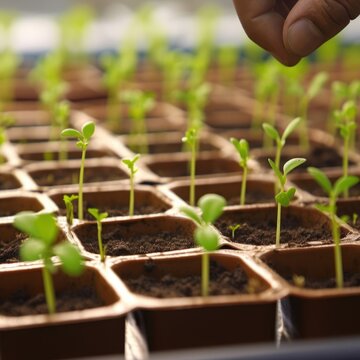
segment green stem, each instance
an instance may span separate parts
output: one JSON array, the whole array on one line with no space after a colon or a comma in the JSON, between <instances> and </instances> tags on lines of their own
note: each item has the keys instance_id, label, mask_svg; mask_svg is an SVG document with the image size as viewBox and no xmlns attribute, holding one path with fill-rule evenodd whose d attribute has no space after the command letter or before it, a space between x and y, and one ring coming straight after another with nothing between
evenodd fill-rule
<instances>
[{"instance_id":1,"label":"green stem","mask_svg":"<svg viewBox=\"0 0 360 360\"><path fill-rule=\"evenodd\" d=\"M190 170L190 195L189 202L191 206L194 206L195 204L195 184L196 164L196 141L192 146L191 151Z\"/></svg>"},{"instance_id":2,"label":"green stem","mask_svg":"<svg viewBox=\"0 0 360 360\"><path fill-rule=\"evenodd\" d=\"M281 157L282 146L280 142L278 141L277 140L276 149L275 160L275 164L278 169L280 169L280 165ZM274 192L275 196L277 194L280 187L279 180L277 179L274 184Z\"/></svg>"},{"instance_id":3,"label":"green stem","mask_svg":"<svg viewBox=\"0 0 360 360\"><path fill-rule=\"evenodd\" d=\"M102 242L102 225L101 221L98 221L97 223L97 227L98 243L100 256L101 262L103 262L105 261L105 257L104 250Z\"/></svg>"},{"instance_id":4,"label":"green stem","mask_svg":"<svg viewBox=\"0 0 360 360\"><path fill-rule=\"evenodd\" d=\"M276 234L276 247L278 248L280 245L280 240L281 222L281 205L279 202L277 205L277 217Z\"/></svg>"},{"instance_id":5,"label":"green stem","mask_svg":"<svg viewBox=\"0 0 360 360\"><path fill-rule=\"evenodd\" d=\"M209 264L209 253L205 251L202 255L202 296L204 297L208 296L209 290L209 271L210 273Z\"/></svg>"},{"instance_id":6,"label":"green stem","mask_svg":"<svg viewBox=\"0 0 360 360\"><path fill-rule=\"evenodd\" d=\"M344 142L343 161L343 175L344 177L348 176L348 159L350 140L349 135L344 138ZM344 197L347 198L349 194L348 190L345 190L344 193Z\"/></svg>"},{"instance_id":7,"label":"green stem","mask_svg":"<svg viewBox=\"0 0 360 360\"><path fill-rule=\"evenodd\" d=\"M343 273L342 256L340 242L340 236L339 227L336 219L335 210L331 215L332 229L332 233L334 244L334 255L335 265L336 283L338 288L342 288L343 286ZM335 204L334 205L335 201L332 201L332 203L330 206L334 208Z\"/></svg>"},{"instance_id":8,"label":"green stem","mask_svg":"<svg viewBox=\"0 0 360 360\"><path fill-rule=\"evenodd\" d=\"M46 265L46 259L44 262L44 266L42 269L42 273L44 288L45 296L48 310L49 314L54 314L56 311L56 305L55 296L52 278L51 274Z\"/></svg>"},{"instance_id":9,"label":"green stem","mask_svg":"<svg viewBox=\"0 0 360 360\"><path fill-rule=\"evenodd\" d=\"M129 216L133 216L134 214L134 175L132 174L130 174L130 191L129 208Z\"/></svg>"},{"instance_id":10,"label":"green stem","mask_svg":"<svg viewBox=\"0 0 360 360\"><path fill-rule=\"evenodd\" d=\"M247 173L248 171L246 163L245 166L243 168L243 172L241 188L240 201L240 205L245 205L246 190L247 180Z\"/></svg>"},{"instance_id":11,"label":"green stem","mask_svg":"<svg viewBox=\"0 0 360 360\"><path fill-rule=\"evenodd\" d=\"M87 148L84 144L82 151L81 164L80 169L79 180L79 184L78 203L78 216L79 220L83 220L83 192L84 172L85 162L86 152L86 148Z\"/></svg>"}]
</instances>

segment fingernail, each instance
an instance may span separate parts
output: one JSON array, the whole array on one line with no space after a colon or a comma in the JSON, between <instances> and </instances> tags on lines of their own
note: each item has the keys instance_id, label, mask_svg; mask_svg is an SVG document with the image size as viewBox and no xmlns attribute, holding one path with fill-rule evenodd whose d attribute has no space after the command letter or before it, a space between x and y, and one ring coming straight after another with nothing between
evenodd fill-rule
<instances>
[{"instance_id":1,"label":"fingernail","mask_svg":"<svg viewBox=\"0 0 360 360\"><path fill-rule=\"evenodd\" d=\"M325 40L323 35L313 22L308 19L299 20L289 27L287 35L287 45L290 51L299 56L307 56L321 45Z\"/></svg>"}]
</instances>

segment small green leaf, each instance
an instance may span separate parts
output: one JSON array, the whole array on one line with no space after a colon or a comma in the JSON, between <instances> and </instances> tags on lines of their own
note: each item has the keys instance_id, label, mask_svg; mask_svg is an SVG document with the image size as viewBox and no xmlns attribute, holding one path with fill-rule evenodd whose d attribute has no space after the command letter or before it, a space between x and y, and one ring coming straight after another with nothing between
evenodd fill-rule
<instances>
[{"instance_id":1,"label":"small green leaf","mask_svg":"<svg viewBox=\"0 0 360 360\"><path fill-rule=\"evenodd\" d=\"M324 72L320 72L314 77L309 86L307 93L307 95L310 100L317 96L320 91L325 84L328 79L328 74Z\"/></svg>"},{"instance_id":2,"label":"small green leaf","mask_svg":"<svg viewBox=\"0 0 360 360\"><path fill-rule=\"evenodd\" d=\"M72 194L73 195L68 196L70 195L65 195L63 196L63 200L65 204L67 203L71 203L75 200L78 199L78 195Z\"/></svg>"},{"instance_id":3,"label":"small green leaf","mask_svg":"<svg viewBox=\"0 0 360 360\"><path fill-rule=\"evenodd\" d=\"M203 224L202 223L201 217L198 215L194 209L188 206L184 206L180 208L180 212L184 214L186 216L191 219L196 223L199 225Z\"/></svg>"},{"instance_id":4,"label":"small green leaf","mask_svg":"<svg viewBox=\"0 0 360 360\"><path fill-rule=\"evenodd\" d=\"M277 194L275 197L276 202L281 204L284 208L285 207L289 206L290 203L294 197L296 190L296 189L292 187L287 191L283 191Z\"/></svg>"},{"instance_id":5,"label":"small green leaf","mask_svg":"<svg viewBox=\"0 0 360 360\"><path fill-rule=\"evenodd\" d=\"M276 176L279 180L282 185L284 185L286 179L285 179L283 175L280 171L278 167L276 165L274 161L270 159L268 159L268 161Z\"/></svg>"},{"instance_id":6,"label":"small green leaf","mask_svg":"<svg viewBox=\"0 0 360 360\"><path fill-rule=\"evenodd\" d=\"M302 158L293 158L286 162L283 167L283 172L286 177L291 171L303 164L305 161L306 163L306 159Z\"/></svg>"},{"instance_id":7,"label":"small green leaf","mask_svg":"<svg viewBox=\"0 0 360 360\"><path fill-rule=\"evenodd\" d=\"M102 221L104 219L108 217L108 213L106 212L100 213L98 209L96 208L88 208L88 212L98 221Z\"/></svg>"},{"instance_id":8,"label":"small green leaf","mask_svg":"<svg viewBox=\"0 0 360 360\"><path fill-rule=\"evenodd\" d=\"M35 261L43 258L43 257L47 250L47 247L45 243L39 239L29 238L23 242L20 248L20 253L19 253L21 261Z\"/></svg>"},{"instance_id":9,"label":"small green leaf","mask_svg":"<svg viewBox=\"0 0 360 360\"><path fill-rule=\"evenodd\" d=\"M322 188L329 196L332 190L332 185L329 179L325 173L319 169L318 169L314 167L309 167L307 170L308 172L314 179Z\"/></svg>"},{"instance_id":10,"label":"small green leaf","mask_svg":"<svg viewBox=\"0 0 360 360\"><path fill-rule=\"evenodd\" d=\"M337 197L342 193L346 191L355 185L359 182L359 178L355 176L347 176L345 177L343 176L335 182L334 189L334 193L335 197Z\"/></svg>"},{"instance_id":11,"label":"small green leaf","mask_svg":"<svg viewBox=\"0 0 360 360\"><path fill-rule=\"evenodd\" d=\"M324 213L326 213L330 214L335 213L335 209L334 206L321 204L317 204L316 203L315 208Z\"/></svg>"},{"instance_id":12,"label":"small green leaf","mask_svg":"<svg viewBox=\"0 0 360 360\"><path fill-rule=\"evenodd\" d=\"M212 223L222 214L223 210L223 209L226 205L226 201L225 198L219 195L215 194L206 194L199 199L198 204L202 212L202 217L206 223Z\"/></svg>"},{"instance_id":13,"label":"small green leaf","mask_svg":"<svg viewBox=\"0 0 360 360\"><path fill-rule=\"evenodd\" d=\"M66 128L68 129L64 129L61 133L61 136L70 137L72 137L80 139L82 136L80 132L78 130L70 128Z\"/></svg>"},{"instance_id":14,"label":"small green leaf","mask_svg":"<svg viewBox=\"0 0 360 360\"><path fill-rule=\"evenodd\" d=\"M300 123L302 120L302 118L301 117L297 117L288 124L284 131L282 136L282 140L286 140L288 137L295 129Z\"/></svg>"},{"instance_id":15,"label":"small green leaf","mask_svg":"<svg viewBox=\"0 0 360 360\"><path fill-rule=\"evenodd\" d=\"M54 254L60 258L62 265L62 267L65 273L71 276L78 276L83 272L84 268L83 260L81 255L78 249L69 243L63 241L63 243L56 245L53 249Z\"/></svg>"},{"instance_id":16,"label":"small green leaf","mask_svg":"<svg viewBox=\"0 0 360 360\"><path fill-rule=\"evenodd\" d=\"M276 141L279 141L280 139L280 137L278 131L271 125L267 123L263 123L262 126L266 134L271 138Z\"/></svg>"},{"instance_id":17,"label":"small green leaf","mask_svg":"<svg viewBox=\"0 0 360 360\"><path fill-rule=\"evenodd\" d=\"M81 131L83 134L86 140L89 140L91 138L95 131L95 123L92 121L88 121L82 126L82 130Z\"/></svg>"},{"instance_id":18,"label":"small green leaf","mask_svg":"<svg viewBox=\"0 0 360 360\"><path fill-rule=\"evenodd\" d=\"M209 226L204 226L206 227L200 227L195 230L194 239L195 237L196 244L197 244L207 251L214 251L218 249L219 243L219 236L217 232Z\"/></svg>"}]
</instances>

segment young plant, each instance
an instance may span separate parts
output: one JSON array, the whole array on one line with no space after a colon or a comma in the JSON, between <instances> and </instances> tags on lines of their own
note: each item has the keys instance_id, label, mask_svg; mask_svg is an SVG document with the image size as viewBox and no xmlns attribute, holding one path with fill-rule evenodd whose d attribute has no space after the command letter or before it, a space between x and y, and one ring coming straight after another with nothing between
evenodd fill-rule
<instances>
[{"instance_id":1,"label":"young plant","mask_svg":"<svg viewBox=\"0 0 360 360\"><path fill-rule=\"evenodd\" d=\"M108 213L106 212L100 213L98 209L96 208L89 208L88 211L95 219L97 223L97 232L98 244L101 262L105 261L106 252L105 254L105 247L103 246L102 237L102 220L106 219L108 217Z\"/></svg>"},{"instance_id":2,"label":"young plant","mask_svg":"<svg viewBox=\"0 0 360 360\"><path fill-rule=\"evenodd\" d=\"M245 205L246 189L247 177L248 171L249 149L249 145L246 139L244 139L238 140L234 138L231 138L230 140L232 144L233 144L239 155L239 164L243 171L241 186L240 199L240 205Z\"/></svg>"},{"instance_id":3,"label":"young plant","mask_svg":"<svg viewBox=\"0 0 360 360\"><path fill-rule=\"evenodd\" d=\"M134 214L134 206L135 198L134 193L135 195L134 186L134 182L135 174L136 174L138 170L139 169L135 167L135 163L139 160L140 156L140 154L136 154L133 159L123 159L122 161L128 168L130 172L130 188L129 209L129 216L133 216Z\"/></svg>"},{"instance_id":4,"label":"young plant","mask_svg":"<svg viewBox=\"0 0 360 360\"><path fill-rule=\"evenodd\" d=\"M229 228L231 231L231 235L233 241L235 237L235 233L241 226L240 224L236 224L234 225L230 225Z\"/></svg>"},{"instance_id":5,"label":"young plant","mask_svg":"<svg viewBox=\"0 0 360 360\"><path fill-rule=\"evenodd\" d=\"M304 163L307 160L303 158L293 158L286 162L283 167L283 172L281 172L278 166L269 158L268 161L270 165L273 170L275 175L278 180L280 191L276 194L275 199L277 206L277 212L276 235L276 247L280 246L281 220L281 211L282 207L288 207L290 203L294 197L296 190L294 187L290 187L287 191L285 187L287 179L287 175L296 168Z\"/></svg>"},{"instance_id":6,"label":"young plant","mask_svg":"<svg viewBox=\"0 0 360 360\"><path fill-rule=\"evenodd\" d=\"M124 102L128 103L129 109L129 114L132 121L131 142L131 146L132 150L137 150L141 153L144 154L148 153L147 135L146 116L155 106L155 101L153 93L145 92L138 90L128 90L123 92L121 97Z\"/></svg>"},{"instance_id":7,"label":"young plant","mask_svg":"<svg viewBox=\"0 0 360 360\"><path fill-rule=\"evenodd\" d=\"M344 141L343 148L343 176L348 176L349 156L349 150L352 145L351 143L355 141L355 134L357 126L356 118L357 114L357 107L354 101L347 101L343 106L341 111L335 111L336 124L339 129L340 134ZM348 196L347 190L344 194L345 197L349 197Z\"/></svg>"},{"instance_id":8,"label":"young plant","mask_svg":"<svg viewBox=\"0 0 360 360\"><path fill-rule=\"evenodd\" d=\"M196 157L198 147L199 135L199 128L196 127L192 127L186 132L185 137L182 138L182 142L186 144L190 151L190 179L189 200L189 204L194 207L195 203L195 187L196 165Z\"/></svg>"},{"instance_id":9,"label":"young plant","mask_svg":"<svg viewBox=\"0 0 360 360\"><path fill-rule=\"evenodd\" d=\"M16 215L14 221L14 226L19 230L27 234L30 237L22 243L20 250L20 258L24 261L28 261L43 260L43 265L42 272L45 296L49 314L56 313L56 302L54 289L52 275L56 270L52 256L58 256L63 270L67 274L71 276L79 276L83 270L83 263L82 258L77 248L65 241L55 245L55 242L59 231L54 217L50 214L44 213L22 212Z\"/></svg>"},{"instance_id":10,"label":"young plant","mask_svg":"<svg viewBox=\"0 0 360 360\"><path fill-rule=\"evenodd\" d=\"M219 235L211 226L221 215L226 204L226 200L222 196L215 194L208 194L201 197L198 202L198 206L201 211L201 216L193 207L183 207L180 209L183 214L194 221L197 226L197 228L194 233L194 238L197 245L202 247L204 251L202 255L202 296L208 296L209 292L209 277L210 273L209 260L209 252L216 250L218 248L219 240Z\"/></svg>"},{"instance_id":11,"label":"young plant","mask_svg":"<svg viewBox=\"0 0 360 360\"><path fill-rule=\"evenodd\" d=\"M70 107L69 103L65 101L62 101L57 104L56 105L54 110L55 116L55 121L61 130L63 130L67 128L69 123ZM65 139L61 138L60 144L59 155L59 160L66 160L67 158L67 142Z\"/></svg>"},{"instance_id":12,"label":"young plant","mask_svg":"<svg viewBox=\"0 0 360 360\"><path fill-rule=\"evenodd\" d=\"M73 194L69 196L68 195L64 195L63 200L65 204L66 210L66 217L67 223L70 227L73 223L74 215L74 210L73 201L78 199L78 196Z\"/></svg>"},{"instance_id":13,"label":"young plant","mask_svg":"<svg viewBox=\"0 0 360 360\"><path fill-rule=\"evenodd\" d=\"M82 125L81 131L71 128L64 129L60 134L65 137L76 138L77 140L76 145L80 148L82 152L80 169L79 176L79 182L78 203L78 218L83 221L83 191L84 173L86 153L87 148L89 144L90 139L93 135L95 131L95 124L93 121L89 121Z\"/></svg>"},{"instance_id":14,"label":"young plant","mask_svg":"<svg viewBox=\"0 0 360 360\"><path fill-rule=\"evenodd\" d=\"M337 208L336 204L339 196L343 193L349 191L349 189L359 182L359 178L354 176L341 176L333 185L324 172L314 167L309 167L308 172L321 187L326 194L328 195L329 199L328 205L318 205L318 209L326 213L330 216L332 227L332 234L334 245L335 266L336 282L338 288L343 287L343 274L342 257L340 243L339 219L337 216Z\"/></svg>"},{"instance_id":15,"label":"young plant","mask_svg":"<svg viewBox=\"0 0 360 360\"><path fill-rule=\"evenodd\" d=\"M292 120L287 126L284 131L282 135L275 129L275 127L268 123L263 123L263 128L265 132L268 137L275 141L276 145L276 151L274 163L277 168L280 168L281 156L282 150L286 143L287 138L288 138L300 123L302 119L298 117ZM275 183L275 193L277 193L279 187L277 183Z\"/></svg>"}]
</instances>

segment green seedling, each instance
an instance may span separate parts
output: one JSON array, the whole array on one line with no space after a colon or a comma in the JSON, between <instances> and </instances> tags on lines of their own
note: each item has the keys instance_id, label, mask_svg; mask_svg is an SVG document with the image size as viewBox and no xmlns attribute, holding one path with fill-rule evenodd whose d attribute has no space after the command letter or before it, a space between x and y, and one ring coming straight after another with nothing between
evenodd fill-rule
<instances>
[{"instance_id":1,"label":"green seedling","mask_svg":"<svg viewBox=\"0 0 360 360\"><path fill-rule=\"evenodd\" d=\"M65 204L66 210L66 217L67 223L70 227L73 223L74 215L74 210L73 201L78 199L78 196L73 194L69 196L68 195L64 195L63 200Z\"/></svg>"},{"instance_id":2,"label":"green seedling","mask_svg":"<svg viewBox=\"0 0 360 360\"><path fill-rule=\"evenodd\" d=\"M352 225L355 226L358 220L359 216L357 213L353 213L352 216Z\"/></svg>"},{"instance_id":3,"label":"green seedling","mask_svg":"<svg viewBox=\"0 0 360 360\"><path fill-rule=\"evenodd\" d=\"M7 128L14 124L16 122L15 121L14 117L7 113L4 113L0 112L0 149L7 140L7 136L6 132ZM0 163L3 163L5 160L2 154L0 154Z\"/></svg>"},{"instance_id":4,"label":"green seedling","mask_svg":"<svg viewBox=\"0 0 360 360\"><path fill-rule=\"evenodd\" d=\"M182 142L186 144L190 151L190 179L189 200L189 204L194 207L195 203L195 188L196 166L196 162L199 137L199 128L193 127L186 132L185 137L182 138Z\"/></svg>"},{"instance_id":5,"label":"green seedling","mask_svg":"<svg viewBox=\"0 0 360 360\"><path fill-rule=\"evenodd\" d=\"M248 170L249 150L249 146L248 141L244 139L238 140L234 138L231 138L230 140L232 144L233 144L239 155L239 164L243 171L241 186L240 197L240 205L245 205L246 190L247 178Z\"/></svg>"},{"instance_id":6,"label":"green seedling","mask_svg":"<svg viewBox=\"0 0 360 360\"><path fill-rule=\"evenodd\" d=\"M357 107L354 101L347 101L343 106L341 111L335 111L336 124L339 129L340 134L344 141L343 146L343 158L342 162L343 172L343 176L348 176L349 158L349 154L350 148L355 140L355 136L357 125L356 119L357 113ZM348 193L346 191L343 196L348 197Z\"/></svg>"},{"instance_id":7,"label":"green seedling","mask_svg":"<svg viewBox=\"0 0 360 360\"><path fill-rule=\"evenodd\" d=\"M86 153L87 148L89 144L90 139L93 135L95 131L95 123L92 121L88 121L82 126L81 131L71 128L64 129L60 134L64 137L76 138L77 142L76 144L78 148L80 148L82 152L80 169L79 176L79 182L78 203L78 218L83 221L83 191L84 173Z\"/></svg>"},{"instance_id":8,"label":"green seedling","mask_svg":"<svg viewBox=\"0 0 360 360\"><path fill-rule=\"evenodd\" d=\"M58 103L55 106L54 112L55 118L55 122L59 127L61 131L67 128L69 124L70 108L69 102L63 101ZM61 138L59 153L59 160L66 160L67 158L67 142L65 139Z\"/></svg>"},{"instance_id":9,"label":"green seedling","mask_svg":"<svg viewBox=\"0 0 360 360\"><path fill-rule=\"evenodd\" d=\"M155 104L154 93L145 92L138 90L128 90L122 93L121 99L128 104L129 108L129 114L132 121L132 126L130 146L132 150L137 151L142 154L148 153L147 134L146 115L154 108Z\"/></svg>"},{"instance_id":10,"label":"green seedling","mask_svg":"<svg viewBox=\"0 0 360 360\"><path fill-rule=\"evenodd\" d=\"M295 286L299 288L304 288L305 286L306 281L304 276L294 274L292 278L292 280Z\"/></svg>"},{"instance_id":11,"label":"green seedling","mask_svg":"<svg viewBox=\"0 0 360 360\"><path fill-rule=\"evenodd\" d=\"M55 244L59 231L54 217L50 214L44 213L22 212L16 215L14 221L14 227L27 234L30 237L22 243L20 250L20 258L24 261L28 261L43 260L43 265L42 272L45 296L49 314L56 313L56 302L52 276L56 269L52 256L58 256L63 270L67 274L71 276L77 276L81 274L83 270L83 263L82 258L77 248L67 242L63 242Z\"/></svg>"},{"instance_id":12,"label":"green seedling","mask_svg":"<svg viewBox=\"0 0 360 360\"><path fill-rule=\"evenodd\" d=\"M123 159L122 161L128 168L130 172L130 188L129 209L129 216L133 216L134 214L135 193L134 188L134 182L135 174L137 173L138 169L135 165L135 163L139 160L140 156L140 154L136 154L133 159Z\"/></svg>"},{"instance_id":13,"label":"green seedling","mask_svg":"<svg viewBox=\"0 0 360 360\"><path fill-rule=\"evenodd\" d=\"M284 148L287 139L293 132L300 123L302 119L298 117L292 120L287 126L281 136L275 127L268 123L263 123L263 128L267 136L271 139L275 141L276 145L276 151L274 163L277 168L280 168L281 157L282 149ZM278 183L275 183L275 192L276 194L279 188Z\"/></svg>"},{"instance_id":14,"label":"green seedling","mask_svg":"<svg viewBox=\"0 0 360 360\"><path fill-rule=\"evenodd\" d=\"M202 247L204 251L202 255L202 296L208 296L209 292L209 277L210 273L209 260L209 252L216 250L219 245L219 234L215 231L211 225L220 217L226 204L226 200L222 196L215 194L206 194L199 199L198 206L201 211L201 215L192 207L181 207L180 211L186 216L191 219L196 223L197 227L194 233L194 238L197 245Z\"/></svg>"},{"instance_id":15,"label":"green seedling","mask_svg":"<svg viewBox=\"0 0 360 360\"><path fill-rule=\"evenodd\" d=\"M324 172L314 167L309 167L308 172L321 187L328 196L329 200L328 205L319 205L317 206L319 210L326 213L330 216L332 227L332 234L334 245L335 266L336 282L338 288L343 287L343 274L342 257L340 243L340 235L339 224L340 220L337 216L337 208L336 204L339 197L342 193L349 191L349 189L359 182L359 178L355 176L343 176L336 181L334 186Z\"/></svg>"},{"instance_id":16,"label":"green seedling","mask_svg":"<svg viewBox=\"0 0 360 360\"><path fill-rule=\"evenodd\" d=\"M287 179L287 175L296 168L304 163L307 160L303 158L293 158L286 162L283 167L283 171L282 173L277 165L269 158L268 161L270 165L273 170L275 175L278 180L280 191L276 194L275 199L277 206L277 212L276 235L276 247L280 246L281 220L281 211L282 207L289 207L290 203L294 197L296 190L294 187L290 187L287 191L285 187Z\"/></svg>"},{"instance_id":17,"label":"green seedling","mask_svg":"<svg viewBox=\"0 0 360 360\"><path fill-rule=\"evenodd\" d=\"M101 262L105 262L106 253L105 252L105 247L103 246L102 235L102 220L106 219L108 217L108 213L106 212L100 213L98 209L96 208L89 208L88 211L95 219L97 223L97 232L98 244Z\"/></svg>"},{"instance_id":18,"label":"green seedling","mask_svg":"<svg viewBox=\"0 0 360 360\"><path fill-rule=\"evenodd\" d=\"M231 231L231 235L233 241L235 237L235 232L242 226L239 224L235 224L237 225L230 225L229 228Z\"/></svg>"},{"instance_id":19,"label":"green seedling","mask_svg":"<svg viewBox=\"0 0 360 360\"><path fill-rule=\"evenodd\" d=\"M226 85L230 85L234 84L234 80L235 80L238 61L238 55L239 51L236 46L223 46L218 49L218 67L220 82Z\"/></svg>"}]
</instances>

